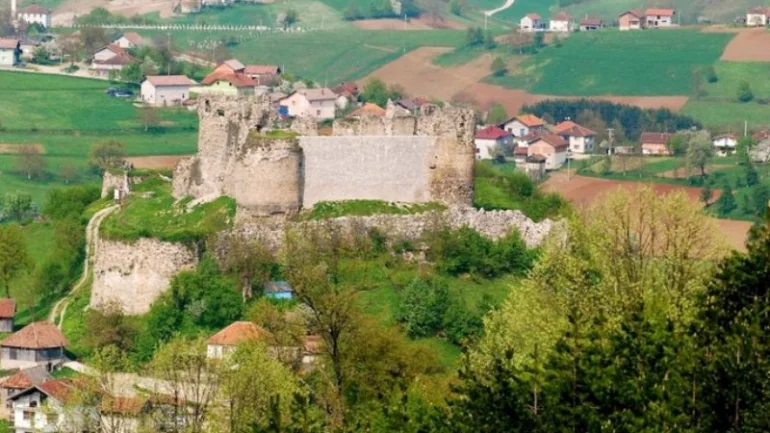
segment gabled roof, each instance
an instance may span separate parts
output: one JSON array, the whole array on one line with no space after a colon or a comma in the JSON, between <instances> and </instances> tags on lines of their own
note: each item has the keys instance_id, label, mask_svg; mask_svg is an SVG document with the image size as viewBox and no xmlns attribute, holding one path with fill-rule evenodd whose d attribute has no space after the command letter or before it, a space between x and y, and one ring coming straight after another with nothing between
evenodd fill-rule
<instances>
[{"instance_id":1,"label":"gabled roof","mask_svg":"<svg viewBox=\"0 0 770 433\"><path fill-rule=\"evenodd\" d=\"M565 149L569 147L569 143L558 135L549 133L545 133L533 139L530 143L530 145L535 143L539 141L543 141L554 147L554 149L559 150Z\"/></svg>"},{"instance_id":2,"label":"gabled roof","mask_svg":"<svg viewBox=\"0 0 770 433\"><path fill-rule=\"evenodd\" d=\"M302 89L295 92L304 96L307 100L312 102L315 101L334 100L339 96L330 89L326 88L321 88L315 89Z\"/></svg>"},{"instance_id":3,"label":"gabled roof","mask_svg":"<svg viewBox=\"0 0 770 433\"><path fill-rule=\"evenodd\" d=\"M764 129L755 132L752 134L752 138L756 141L764 140L765 139L770 138L770 130L768 129Z\"/></svg>"},{"instance_id":4,"label":"gabled roof","mask_svg":"<svg viewBox=\"0 0 770 433\"><path fill-rule=\"evenodd\" d=\"M53 324L49 322L34 322L13 334L0 343L1 347L11 347L29 349L35 349L58 348L68 346L68 341L58 328Z\"/></svg>"},{"instance_id":5,"label":"gabled roof","mask_svg":"<svg viewBox=\"0 0 770 433\"><path fill-rule=\"evenodd\" d=\"M603 25L603 21L599 18L594 18L586 17L580 21L580 25L583 26L601 26Z\"/></svg>"},{"instance_id":6,"label":"gabled roof","mask_svg":"<svg viewBox=\"0 0 770 433\"><path fill-rule=\"evenodd\" d=\"M475 138L477 139L494 140L498 140L505 137L509 137L513 134L495 125L490 125L478 131L477 132Z\"/></svg>"},{"instance_id":7,"label":"gabled roof","mask_svg":"<svg viewBox=\"0 0 770 433\"><path fill-rule=\"evenodd\" d=\"M245 67L241 62L236 59L228 59L230 60L226 60L223 64L227 66L235 72L242 72L245 68Z\"/></svg>"},{"instance_id":8,"label":"gabled roof","mask_svg":"<svg viewBox=\"0 0 770 433\"><path fill-rule=\"evenodd\" d=\"M227 346L234 346L247 341L254 341L271 336L269 332L251 322L245 321L237 321L228 326L212 336L207 342L209 344Z\"/></svg>"},{"instance_id":9,"label":"gabled roof","mask_svg":"<svg viewBox=\"0 0 770 433\"><path fill-rule=\"evenodd\" d=\"M417 97L418 98L406 99L402 99L395 102L395 104L404 108L410 111L415 110L419 108L423 105L429 102L423 98Z\"/></svg>"},{"instance_id":10,"label":"gabled roof","mask_svg":"<svg viewBox=\"0 0 770 433\"><path fill-rule=\"evenodd\" d=\"M513 151L514 155L523 156L527 156L528 154L528 148L526 147L520 146L516 146Z\"/></svg>"},{"instance_id":11,"label":"gabled roof","mask_svg":"<svg viewBox=\"0 0 770 433\"><path fill-rule=\"evenodd\" d=\"M51 10L33 3L32 5L26 7L19 10L19 13L28 14L43 15L47 15L51 13Z\"/></svg>"},{"instance_id":12,"label":"gabled roof","mask_svg":"<svg viewBox=\"0 0 770 433\"><path fill-rule=\"evenodd\" d=\"M124 49L119 46L115 44L110 44L108 45L103 47L97 50L96 53L106 50L110 51L117 55L128 55L128 53Z\"/></svg>"},{"instance_id":13,"label":"gabled roof","mask_svg":"<svg viewBox=\"0 0 770 433\"><path fill-rule=\"evenodd\" d=\"M591 130L573 122L568 120L560 123L556 125L554 131L559 135L563 136L580 137L585 137L594 136L597 134Z\"/></svg>"},{"instance_id":14,"label":"gabled roof","mask_svg":"<svg viewBox=\"0 0 770 433\"><path fill-rule=\"evenodd\" d=\"M545 122L537 116L530 114L525 114L517 116L512 118L505 122L505 124L517 120L521 123L528 127L544 126Z\"/></svg>"},{"instance_id":15,"label":"gabled roof","mask_svg":"<svg viewBox=\"0 0 770 433\"><path fill-rule=\"evenodd\" d=\"M236 87L253 87L257 86L257 82L253 79L242 73L237 73L222 71L218 72L214 72L205 77L201 84L210 85L219 81L226 81Z\"/></svg>"},{"instance_id":16,"label":"gabled roof","mask_svg":"<svg viewBox=\"0 0 770 433\"><path fill-rule=\"evenodd\" d=\"M675 15L675 11L672 9L668 9L652 8L646 10L646 15L651 16L671 16Z\"/></svg>"},{"instance_id":17,"label":"gabled roof","mask_svg":"<svg viewBox=\"0 0 770 433\"><path fill-rule=\"evenodd\" d=\"M136 45L141 45L144 41L143 39L138 33L134 32L127 32L122 35L123 39L124 38Z\"/></svg>"},{"instance_id":18,"label":"gabled roof","mask_svg":"<svg viewBox=\"0 0 770 433\"><path fill-rule=\"evenodd\" d=\"M68 379L60 379L56 380L49 380L26 389L10 397L9 400L15 400L20 397L36 391L43 393L43 394L60 402L66 402L70 397L74 388L74 383Z\"/></svg>"},{"instance_id":19,"label":"gabled roof","mask_svg":"<svg viewBox=\"0 0 770 433\"><path fill-rule=\"evenodd\" d=\"M0 319L12 319L15 317L16 309L16 304L15 300L6 298L0 298Z\"/></svg>"},{"instance_id":20,"label":"gabled roof","mask_svg":"<svg viewBox=\"0 0 770 433\"><path fill-rule=\"evenodd\" d=\"M564 11L561 11L551 17L551 21L571 21L574 17L568 13Z\"/></svg>"},{"instance_id":21,"label":"gabled roof","mask_svg":"<svg viewBox=\"0 0 770 433\"><path fill-rule=\"evenodd\" d=\"M536 13L529 13L525 16L528 18L529 18L534 21L535 20L541 20L541 16Z\"/></svg>"},{"instance_id":22,"label":"gabled roof","mask_svg":"<svg viewBox=\"0 0 770 433\"><path fill-rule=\"evenodd\" d=\"M189 86L197 84L197 83L186 76L182 75L173 75L169 76L147 76L146 79L149 82L154 86Z\"/></svg>"},{"instance_id":23,"label":"gabled roof","mask_svg":"<svg viewBox=\"0 0 770 433\"><path fill-rule=\"evenodd\" d=\"M246 65L244 69L244 73L248 75L276 75L280 73L280 68L276 65Z\"/></svg>"},{"instance_id":24,"label":"gabled roof","mask_svg":"<svg viewBox=\"0 0 770 433\"><path fill-rule=\"evenodd\" d=\"M762 6L755 6L750 8L748 12L749 14L753 14L770 15L770 8Z\"/></svg>"},{"instance_id":25,"label":"gabled roof","mask_svg":"<svg viewBox=\"0 0 770 433\"><path fill-rule=\"evenodd\" d=\"M733 134L722 134L714 137L713 138L714 142L715 140L724 139L730 139L737 140L737 137Z\"/></svg>"},{"instance_id":26,"label":"gabled roof","mask_svg":"<svg viewBox=\"0 0 770 433\"><path fill-rule=\"evenodd\" d=\"M339 95L343 95L349 97L356 97L359 93L359 89L358 85L354 82L348 81L350 82L343 82L338 86L332 89L332 91Z\"/></svg>"},{"instance_id":27,"label":"gabled roof","mask_svg":"<svg viewBox=\"0 0 770 433\"><path fill-rule=\"evenodd\" d=\"M0 38L0 49L16 49L19 43L19 40L15 39L4 39Z\"/></svg>"},{"instance_id":28,"label":"gabled roof","mask_svg":"<svg viewBox=\"0 0 770 433\"><path fill-rule=\"evenodd\" d=\"M104 413L116 414L120 415L135 416L139 415L147 404L147 399L131 397L116 396L112 397L106 397L102 399L101 410Z\"/></svg>"},{"instance_id":29,"label":"gabled roof","mask_svg":"<svg viewBox=\"0 0 770 433\"><path fill-rule=\"evenodd\" d=\"M381 117L386 115L386 110L373 103L365 103L365 104L348 115L348 117L352 117L373 116Z\"/></svg>"},{"instance_id":30,"label":"gabled roof","mask_svg":"<svg viewBox=\"0 0 770 433\"><path fill-rule=\"evenodd\" d=\"M4 381L1 386L2 388L9 389L23 390L40 384L51 379L51 377L44 366L41 365L17 371L16 373Z\"/></svg>"},{"instance_id":31,"label":"gabled roof","mask_svg":"<svg viewBox=\"0 0 770 433\"><path fill-rule=\"evenodd\" d=\"M639 9L631 9L624 12L619 15L621 17L628 14L632 15L638 18L644 18L645 16L645 12Z\"/></svg>"},{"instance_id":32,"label":"gabled roof","mask_svg":"<svg viewBox=\"0 0 770 433\"><path fill-rule=\"evenodd\" d=\"M667 144L673 135L669 133L647 132L643 132L641 135L640 140L642 144Z\"/></svg>"}]
</instances>

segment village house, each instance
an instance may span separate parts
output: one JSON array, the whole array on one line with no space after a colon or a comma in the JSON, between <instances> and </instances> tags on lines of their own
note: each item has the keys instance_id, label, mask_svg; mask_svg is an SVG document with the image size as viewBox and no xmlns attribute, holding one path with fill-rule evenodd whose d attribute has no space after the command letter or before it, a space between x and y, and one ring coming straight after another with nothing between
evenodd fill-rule
<instances>
[{"instance_id":1,"label":"village house","mask_svg":"<svg viewBox=\"0 0 770 433\"><path fill-rule=\"evenodd\" d=\"M555 15L551 17L549 27L551 32L570 32L574 31L574 17L566 12L564 11L560 11Z\"/></svg>"},{"instance_id":2,"label":"village house","mask_svg":"<svg viewBox=\"0 0 770 433\"><path fill-rule=\"evenodd\" d=\"M670 27L674 25L673 19L676 13L674 9L647 9L646 14L646 28L657 28Z\"/></svg>"},{"instance_id":3,"label":"village house","mask_svg":"<svg viewBox=\"0 0 770 433\"><path fill-rule=\"evenodd\" d=\"M146 44L144 40L138 33L134 32L126 32L113 42L117 46L125 50L132 49L139 47Z\"/></svg>"},{"instance_id":4,"label":"village house","mask_svg":"<svg viewBox=\"0 0 770 433\"><path fill-rule=\"evenodd\" d=\"M139 62L136 58L132 57L129 53L122 48L114 44L111 44L98 50L93 56L90 69L95 75L102 76L107 76L110 72L114 71L118 73L127 65Z\"/></svg>"},{"instance_id":5,"label":"village house","mask_svg":"<svg viewBox=\"0 0 770 433\"><path fill-rule=\"evenodd\" d=\"M149 414L151 407L150 401L146 398L119 396L109 396L101 400L101 405L99 413L100 419L100 424L105 427L104 431L115 433L136 433L142 431L154 431L144 421L150 421L148 417L142 416Z\"/></svg>"},{"instance_id":6,"label":"village house","mask_svg":"<svg viewBox=\"0 0 770 433\"><path fill-rule=\"evenodd\" d=\"M202 0L182 0L179 4L179 9L180 13L185 14L190 14L197 13L201 12L202 8Z\"/></svg>"},{"instance_id":7,"label":"village house","mask_svg":"<svg viewBox=\"0 0 770 433\"><path fill-rule=\"evenodd\" d=\"M545 122L537 116L530 114L523 114L512 118L502 124L501 127L505 130L513 134L514 137L523 137L534 131L539 131L545 129Z\"/></svg>"},{"instance_id":8,"label":"village house","mask_svg":"<svg viewBox=\"0 0 770 433\"><path fill-rule=\"evenodd\" d=\"M271 336L269 332L251 322L245 321L237 321L226 327L209 338L207 342L207 357L211 359L220 359L224 358L229 354L235 351L238 345L250 341L268 340Z\"/></svg>"},{"instance_id":9,"label":"village house","mask_svg":"<svg viewBox=\"0 0 770 433\"><path fill-rule=\"evenodd\" d=\"M187 100L190 96L190 91L198 83L183 75L176 75L174 76L147 76L145 80L141 85L141 99L146 104L158 106L178 105Z\"/></svg>"},{"instance_id":10,"label":"village house","mask_svg":"<svg viewBox=\"0 0 770 433\"><path fill-rule=\"evenodd\" d=\"M333 88L332 90L335 94L346 97L352 102L357 102L359 98L360 92L358 84L351 81L341 83L339 86Z\"/></svg>"},{"instance_id":11,"label":"village house","mask_svg":"<svg viewBox=\"0 0 770 433\"><path fill-rule=\"evenodd\" d=\"M6 298L4 299L0 299L0 332L9 333L14 331L14 320L16 312L16 304L15 300Z\"/></svg>"},{"instance_id":12,"label":"village house","mask_svg":"<svg viewBox=\"0 0 770 433\"><path fill-rule=\"evenodd\" d=\"M19 21L29 24L38 24L46 28L51 27L51 20L52 14L51 10L35 4L32 4L18 11L17 18Z\"/></svg>"},{"instance_id":13,"label":"village house","mask_svg":"<svg viewBox=\"0 0 770 433\"><path fill-rule=\"evenodd\" d=\"M0 39L0 66L13 66L19 63L21 52L20 41L16 39Z\"/></svg>"},{"instance_id":14,"label":"village house","mask_svg":"<svg viewBox=\"0 0 770 433\"><path fill-rule=\"evenodd\" d=\"M646 28L646 16L644 12L638 9L631 9L626 11L619 15L619 30L623 31L632 30L640 30Z\"/></svg>"},{"instance_id":15,"label":"village house","mask_svg":"<svg viewBox=\"0 0 770 433\"><path fill-rule=\"evenodd\" d=\"M319 119L334 119L337 106L337 100L338 96L331 90L327 88L322 88L318 89L302 89L294 92L280 102L279 114L293 117L307 117Z\"/></svg>"},{"instance_id":16,"label":"village house","mask_svg":"<svg viewBox=\"0 0 770 433\"><path fill-rule=\"evenodd\" d=\"M770 8L762 6L755 6L750 8L746 16L746 26L767 26L770 15Z\"/></svg>"},{"instance_id":17,"label":"village house","mask_svg":"<svg viewBox=\"0 0 770 433\"><path fill-rule=\"evenodd\" d=\"M245 65L243 73L257 82L257 86L266 86L270 87L276 85L281 73L280 67L276 65Z\"/></svg>"},{"instance_id":18,"label":"village house","mask_svg":"<svg viewBox=\"0 0 770 433\"><path fill-rule=\"evenodd\" d=\"M347 116L351 118L358 117L364 117L369 116L382 117L386 115L386 110L378 105L371 103L364 103L363 105L352 112Z\"/></svg>"},{"instance_id":19,"label":"village house","mask_svg":"<svg viewBox=\"0 0 770 433\"><path fill-rule=\"evenodd\" d=\"M72 402L75 392L73 381L66 379L49 380L17 393L10 398L13 410L13 426L15 433L42 432L59 432L70 431L74 432L89 431L88 426L95 426L96 416L96 411L92 409L85 409L67 406Z\"/></svg>"},{"instance_id":20,"label":"village house","mask_svg":"<svg viewBox=\"0 0 770 433\"><path fill-rule=\"evenodd\" d=\"M599 18L594 18L586 17L580 21L579 27L581 31L587 31L598 30L603 29L604 25L603 21Z\"/></svg>"},{"instance_id":21,"label":"village house","mask_svg":"<svg viewBox=\"0 0 770 433\"><path fill-rule=\"evenodd\" d=\"M527 147L527 157L538 155L545 157L545 170L554 170L560 168L567 160L569 147L569 143L564 139L556 134L549 133L545 133L533 139Z\"/></svg>"},{"instance_id":22,"label":"village house","mask_svg":"<svg viewBox=\"0 0 770 433\"><path fill-rule=\"evenodd\" d=\"M581 155L591 153L594 151L595 145L595 139L596 133L593 131L569 120L557 124L554 129L554 133L568 141L570 150L572 153Z\"/></svg>"},{"instance_id":23,"label":"village house","mask_svg":"<svg viewBox=\"0 0 770 433\"><path fill-rule=\"evenodd\" d=\"M10 398L19 392L44 382L51 379L50 375L46 370L44 366L35 366L28 368L19 370L12 375L6 378L0 384L0 411L2 418L11 420L13 415L12 406Z\"/></svg>"},{"instance_id":24,"label":"village house","mask_svg":"<svg viewBox=\"0 0 770 433\"><path fill-rule=\"evenodd\" d=\"M724 134L722 135L714 136L712 140L716 155L722 157L728 156L735 152L737 146L738 140L736 136L732 134Z\"/></svg>"},{"instance_id":25,"label":"village house","mask_svg":"<svg viewBox=\"0 0 770 433\"><path fill-rule=\"evenodd\" d=\"M293 290L288 282L284 281L269 281L265 286L264 293L267 298L274 299L280 299L289 300L293 298Z\"/></svg>"},{"instance_id":26,"label":"village house","mask_svg":"<svg viewBox=\"0 0 770 433\"><path fill-rule=\"evenodd\" d=\"M44 365L47 371L52 371L57 368L65 361L64 349L68 344L67 340L58 328L50 322L34 322L11 335L0 343L0 365L3 369L31 367L37 365Z\"/></svg>"},{"instance_id":27,"label":"village house","mask_svg":"<svg viewBox=\"0 0 770 433\"><path fill-rule=\"evenodd\" d=\"M323 346L323 340L321 336L315 335L311 335L303 337L302 352L302 358L301 362L302 370L306 371L310 370L317 361L318 357L321 355Z\"/></svg>"},{"instance_id":28,"label":"village house","mask_svg":"<svg viewBox=\"0 0 770 433\"><path fill-rule=\"evenodd\" d=\"M495 125L491 125L477 131L475 138L475 154L477 160L488 159L493 159L497 157L511 154L513 147L513 138L512 133L501 128Z\"/></svg>"},{"instance_id":29,"label":"village house","mask_svg":"<svg viewBox=\"0 0 770 433\"><path fill-rule=\"evenodd\" d=\"M640 138L642 153L643 155L662 156L670 156L672 153L668 147L668 143L673 135L668 133L647 132L643 132Z\"/></svg>"},{"instance_id":30,"label":"village house","mask_svg":"<svg viewBox=\"0 0 770 433\"><path fill-rule=\"evenodd\" d=\"M197 87L195 92L202 94L214 94L236 96L247 96L255 94L255 89L257 85L256 81L240 72L235 73L220 70L216 70L203 79L202 85Z\"/></svg>"},{"instance_id":31,"label":"village house","mask_svg":"<svg viewBox=\"0 0 770 433\"><path fill-rule=\"evenodd\" d=\"M545 29L545 25L541 18L539 14L533 13L529 13L522 18L521 18L519 27L520 31L525 32L531 32L540 31Z\"/></svg>"}]
</instances>

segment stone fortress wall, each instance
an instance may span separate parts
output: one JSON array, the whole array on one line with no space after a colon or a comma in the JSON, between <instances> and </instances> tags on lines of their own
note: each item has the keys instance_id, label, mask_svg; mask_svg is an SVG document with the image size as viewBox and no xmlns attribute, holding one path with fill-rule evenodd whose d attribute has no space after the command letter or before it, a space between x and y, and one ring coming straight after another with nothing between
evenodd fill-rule
<instances>
[{"instance_id":1,"label":"stone fortress wall","mask_svg":"<svg viewBox=\"0 0 770 433\"><path fill-rule=\"evenodd\" d=\"M441 202L450 206L468 206L472 205L475 120L472 110L455 108L443 109L427 105L417 117L390 109L385 117L368 117L336 120L333 136L297 135L271 130L277 119L268 99L259 97L237 99L211 96L200 99L198 109L200 121L199 150L197 155L179 162L174 173L174 197L191 196L204 202L223 195L234 197L239 206L258 216L295 213L320 201L360 199L373 199L397 202ZM306 134L314 132L305 125L300 129Z\"/></svg>"}]
</instances>

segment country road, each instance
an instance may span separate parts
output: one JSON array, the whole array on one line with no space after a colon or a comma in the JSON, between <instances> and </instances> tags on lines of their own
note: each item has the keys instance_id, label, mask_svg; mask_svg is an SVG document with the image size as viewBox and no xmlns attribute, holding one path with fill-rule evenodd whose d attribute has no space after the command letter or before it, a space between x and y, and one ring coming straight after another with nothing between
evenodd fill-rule
<instances>
[{"instance_id":1,"label":"country road","mask_svg":"<svg viewBox=\"0 0 770 433\"><path fill-rule=\"evenodd\" d=\"M509 8L510 7L514 4L515 0L506 0L505 4L498 8L491 10L486 11L483 13L487 16L491 16L504 10Z\"/></svg>"},{"instance_id":2,"label":"country road","mask_svg":"<svg viewBox=\"0 0 770 433\"><path fill-rule=\"evenodd\" d=\"M85 284L90 273L97 247L98 234L101 223L107 216L119 207L119 205L114 205L100 211L93 215L86 228L86 259L84 263L83 272L79 280L73 286L69 293L55 304L47 320L56 325L61 329L68 305L73 295L77 293Z\"/></svg>"}]
</instances>

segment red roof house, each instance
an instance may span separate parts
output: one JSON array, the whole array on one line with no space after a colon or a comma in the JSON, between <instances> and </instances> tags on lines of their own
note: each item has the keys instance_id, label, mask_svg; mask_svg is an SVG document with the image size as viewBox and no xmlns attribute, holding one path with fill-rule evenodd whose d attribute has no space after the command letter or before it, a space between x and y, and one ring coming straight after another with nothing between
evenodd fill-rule
<instances>
[{"instance_id":1,"label":"red roof house","mask_svg":"<svg viewBox=\"0 0 770 433\"><path fill-rule=\"evenodd\" d=\"M237 321L226 327L212 336L207 341L208 348L207 352L209 358L221 358L235 349L237 345L250 341L257 341L269 339L273 336L267 331L251 322L245 321Z\"/></svg>"}]
</instances>

